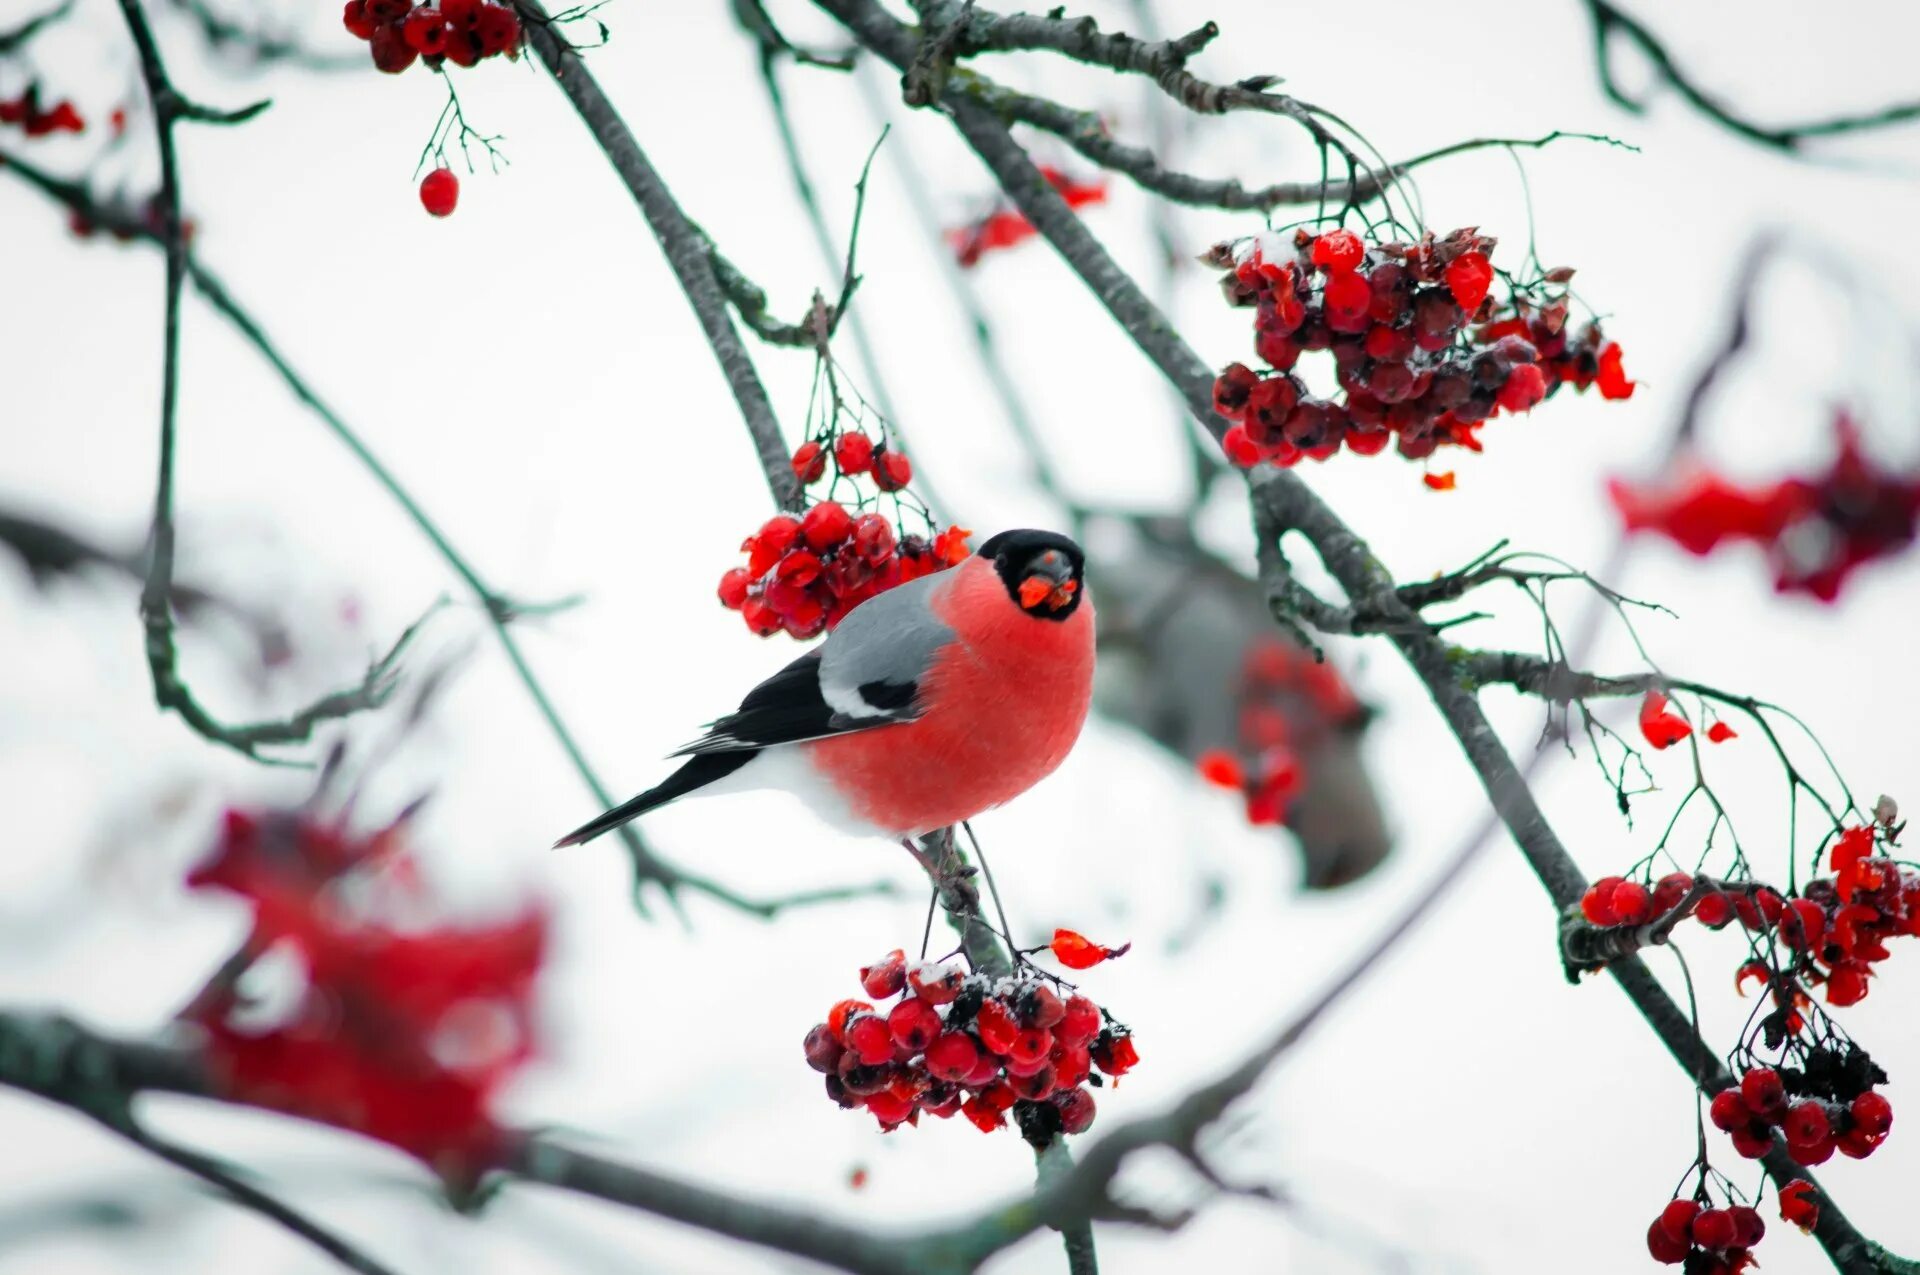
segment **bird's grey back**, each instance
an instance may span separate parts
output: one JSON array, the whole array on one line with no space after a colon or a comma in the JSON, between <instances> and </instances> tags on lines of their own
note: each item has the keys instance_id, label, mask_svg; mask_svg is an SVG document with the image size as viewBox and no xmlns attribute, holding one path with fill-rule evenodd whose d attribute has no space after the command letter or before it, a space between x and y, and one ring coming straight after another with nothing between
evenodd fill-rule
<instances>
[{"instance_id":1,"label":"bird's grey back","mask_svg":"<svg viewBox=\"0 0 1920 1275\"><path fill-rule=\"evenodd\" d=\"M939 649L953 639L953 631L934 614L933 599L950 584L953 572L943 571L898 586L864 602L845 617L821 648L820 680L824 696L837 710L863 687L877 683L910 688L919 683Z\"/></svg>"}]
</instances>

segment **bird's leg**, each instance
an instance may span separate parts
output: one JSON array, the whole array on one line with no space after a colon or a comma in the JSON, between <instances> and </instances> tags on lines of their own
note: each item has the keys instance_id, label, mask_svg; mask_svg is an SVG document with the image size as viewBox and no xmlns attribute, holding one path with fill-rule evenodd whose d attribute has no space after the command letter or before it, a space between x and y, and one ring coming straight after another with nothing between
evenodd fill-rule
<instances>
[{"instance_id":1,"label":"bird's leg","mask_svg":"<svg viewBox=\"0 0 1920 1275\"><path fill-rule=\"evenodd\" d=\"M926 961L930 945L931 932L938 902L940 897L940 891L936 885L932 890L927 915L923 932L923 939L920 954L920 961Z\"/></svg>"},{"instance_id":2,"label":"bird's leg","mask_svg":"<svg viewBox=\"0 0 1920 1275\"><path fill-rule=\"evenodd\" d=\"M963 820L961 826L966 832L994 903L1001 927L1000 935L1017 962L1024 959L1017 944L1011 934L1011 928L1006 916L994 879L979 842L969 823Z\"/></svg>"}]
</instances>

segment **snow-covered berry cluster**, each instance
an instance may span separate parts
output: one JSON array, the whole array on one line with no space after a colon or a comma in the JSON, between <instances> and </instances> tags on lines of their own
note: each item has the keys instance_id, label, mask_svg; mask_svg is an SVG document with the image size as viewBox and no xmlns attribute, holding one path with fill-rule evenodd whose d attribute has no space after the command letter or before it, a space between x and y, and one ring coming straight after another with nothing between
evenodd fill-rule
<instances>
[{"instance_id":1,"label":"snow-covered berry cluster","mask_svg":"<svg viewBox=\"0 0 1920 1275\"><path fill-rule=\"evenodd\" d=\"M1250 644L1239 671L1235 697L1240 709L1234 746L1208 749L1195 760L1203 779L1243 794L1248 821L1256 825L1285 823L1290 806L1307 782L1302 756L1317 739L1334 730L1349 729L1364 719L1366 712L1336 668L1305 649L1265 636Z\"/></svg>"},{"instance_id":2,"label":"snow-covered berry cluster","mask_svg":"<svg viewBox=\"0 0 1920 1275\"><path fill-rule=\"evenodd\" d=\"M1854 1159L1866 1159L1886 1138L1893 1122L1890 1100L1871 1087L1886 1076L1861 1048L1847 1043L1817 1047L1807 1055L1803 1066L1779 1068L1756 1066L1745 1070L1736 1086L1720 1091L1710 1103L1709 1116L1716 1128L1728 1133L1739 1155L1757 1160L1771 1148L1774 1130L1779 1130L1795 1163L1813 1167L1830 1159L1836 1150Z\"/></svg>"},{"instance_id":3,"label":"snow-covered berry cluster","mask_svg":"<svg viewBox=\"0 0 1920 1275\"><path fill-rule=\"evenodd\" d=\"M1691 553L1704 557L1724 543L1746 541L1761 546L1773 571L1777 591L1806 593L1823 602L1833 602L1850 574L1861 565L1903 550L1920 536L1920 473L1892 471L1880 465L1862 450L1857 424L1842 410L1834 421L1835 455L1825 472L1748 487L1720 476L1696 457L1684 461L1661 478L1644 484L1612 479L1608 491L1627 531L1661 534Z\"/></svg>"},{"instance_id":4,"label":"snow-covered berry cluster","mask_svg":"<svg viewBox=\"0 0 1920 1275\"><path fill-rule=\"evenodd\" d=\"M1423 460L1443 445L1479 450L1478 427L1500 413L1527 412L1565 383L1619 400L1632 394L1618 344L1606 341L1596 320L1570 333L1564 286L1573 272L1559 268L1523 285L1491 264L1494 240L1466 227L1439 240L1427 233L1417 242L1368 242L1345 228L1316 235L1300 229L1288 240L1272 233L1214 247L1206 260L1228 270L1222 282L1230 304L1255 308L1255 350L1268 372L1233 363L1215 381L1215 408L1235 423L1222 443L1230 460L1246 468L1263 461L1289 467L1306 457L1324 461L1342 449L1373 456L1392 444L1408 459ZM1294 371L1303 353L1330 351L1339 390L1317 397ZM1450 475L1430 475L1430 487L1451 487ZM1494 295L1496 280L1508 285L1504 297Z\"/></svg>"},{"instance_id":5,"label":"snow-covered berry cluster","mask_svg":"<svg viewBox=\"0 0 1920 1275\"><path fill-rule=\"evenodd\" d=\"M433 69L448 60L461 67L471 67L497 54L517 59L522 36L521 22L512 6L480 0L440 0L418 4L411 0L348 0L342 18L347 31L368 43L374 65L383 72L398 74L420 60Z\"/></svg>"},{"instance_id":6,"label":"snow-covered berry cluster","mask_svg":"<svg viewBox=\"0 0 1920 1275\"><path fill-rule=\"evenodd\" d=\"M769 519L741 545L749 562L724 572L717 590L722 605L740 612L750 630L765 637L782 631L803 640L832 629L853 607L883 591L962 562L970 555L969 529L953 526L936 532L922 508L927 534L903 534L881 510L882 496L892 497L895 516L904 519L905 510L896 495L911 483L913 469L905 453L856 430L834 431L804 443L792 456L792 469L805 486L827 481L826 494L798 517L782 513Z\"/></svg>"},{"instance_id":7,"label":"snow-covered berry cluster","mask_svg":"<svg viewBox=\"0 0 1920 1275\"><path fill-rule=\"evenodd\" d=\"M1008 1126L1008 1114L1026 1141L1044 1147L1057 1135L1082 1133L1092 1124L1096 1108L1090 1089L1125 1074L1139 1061L1130 1033L1095 1003L1026 964L1007 978L967 972L954 965L908 961L897 949L859 972L863 992L873 1000L843 999L806 1035L803 1048L809 1066L825 1074L827 1096L844 1108L870 1111L884 1131L917 1123L922 1112L942 1119L961 1114L985 1133ZM896 996L892 1007L875 1007Z\"/></svg>"}]
</instances>

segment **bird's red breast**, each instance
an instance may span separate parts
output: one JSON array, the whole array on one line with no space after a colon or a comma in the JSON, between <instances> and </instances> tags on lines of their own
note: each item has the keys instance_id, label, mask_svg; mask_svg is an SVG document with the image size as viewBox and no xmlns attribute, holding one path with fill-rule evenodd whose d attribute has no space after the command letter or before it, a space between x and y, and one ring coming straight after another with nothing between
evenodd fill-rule
<instances>
[{"instance_id":1,"label":"bird's red breast","mask_svg":"<svg viewBox=\"0 0 1920 1275\"><path fill-rule=\"evenodd\" d=\"M1019 609L990 561L976 556L948 574L930 602L935 613L953 632L955 639L939 651L921 682L925 713L913 721L822 739L803 745L812 764L861 817L896 835L917 835L967 819L1018 796L1058 767L1078 738L1089 711L1094 665L1094 614L1089 596L1064 620L1041 619Z\"/></svg>"}]
</instances>

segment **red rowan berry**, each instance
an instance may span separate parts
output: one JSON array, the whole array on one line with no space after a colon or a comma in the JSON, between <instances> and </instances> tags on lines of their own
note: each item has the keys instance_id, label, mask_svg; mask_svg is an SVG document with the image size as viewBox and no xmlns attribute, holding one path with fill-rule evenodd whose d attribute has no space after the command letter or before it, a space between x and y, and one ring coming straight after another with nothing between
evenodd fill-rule
<instances>
[{"instance_id":1,"label":"red rowan berry","mask_svg":"<svg viewBox=\"0 0 1920 1275\"><path fill-rule=\"evenodd\" d=\"M1693 1242L1701 1248L1718 1251L1729 1247L1735 1239L1735 1224L1729 1211L1717 1208L1709 1208L1700 1212L1693 1220L1691 1234Z\"/></svg>"},{"instance_id":2,"label":"red rowan berry","mask_svg":"<svg viewBox=\"0 0 1920 1275\"><path fill-rule=\"evenodd\" d=\"M830 1074L836 1071L844 1049L831 1028L823 1022L810 1029L805 1038L803 1046L807 1062L814 1070Z\"/></svg>"},{"instance_id":3,"label":"red rowan berry","mask_svg":"<svg viewBox=\"0 0 1920 1275\"><path fill-rule=\"evenodd\" d=\"M1819 1211L1818 1195L1811 1183L1804 1179L1794 1179L1779 1191L1780 1214L1782 1219L1796 1226L1804 1232L1811 1232L1817 1223Z\"/></svg>"},{"instance_id":4,"label":"red rowan berry","mask_svg":"<svg viewBox=\"0 0 1920 1275\"><path fill-rule=\"evenodd\" d=\"M1678 1264L1684 1261L1692 1249L1691 1242L1684 1240L1676 1240L1667 1234L1657 1219L1649 1225L1647 1236L1647 1246L1652 1259L1663 1264Z\"/></svg>"},{"instance_id":5,"label":"red rowan berry","mask_svg":"<svg viewBox=\"0 0 1920 1275\"><path fill-rule=\"evenodd\" d=\"M1610 927L1620 922L1614 907L1613 898L1615 889L1624 883L1624 879L1616 876L1608 876L1595 881L1584 893L1581 902L1582 912L1586 919L1595 926Z\"/></svg>"},{"instance_id":6,"label":"red rowan berry","mask_svg":"<svg viewBox=\"0 0 1920 1275\"><path fill-rule=\"evenodd\" d=\"M955 1082L964 1082L978 1063L979 1052L972 1038L963 1032L950 1030L942 1033L925 1049L925 1061L928 1071L939 1079Z\"/></svg>"},{"instance_id":7,"label":"red rowan berry","mask_svg":"<svg viewBox=\"0 0 1920 1275\"><path fill-rule=\"evenodd\" d=\"M1005 1006L997 1000L987 999L982 1004L975 1018L974 1028L982 1044L992 1053L1004 1056L1010 1052L1020 1032L1017 1021Z\"/></svg>"},{"instance_id":8,"label":"red rowan berry","mask_svg":"<svg viewBox=\"0 0 1920 1275\"><path fill-rule=\"evenodd\" d=\"M924 1051L941 1035L942 1021L933 1006L917 998L909 997L899 1002L888 1015L888 1026L894 1041L900 1048L916 1053Z\"/></svg>"},{"instance_id":9,"label":"red rowan berry","mask_svg":"<svg viewBox=\"0 0 1920 1275\"><path fill-rule=\"evenodd\" d=\"M1322 234L1313 240L1310 257L1312 264L1323 268L1330 274L1345 274L1356 270L1364 259L1365 249L1361 239L1351 231L1339 229Z\"/></svg>"},{"instance_id":10,"label":"red rowan berry","mask_svg":"<svg viewBox=\"0 0 1920 1275\"><path fill-rule=\"evenodd\" d=\"M1825 1107L1818 1101L1809 1099L1793 1104L1786 1113L1782 1121L1783 1131L1790 1146L1805 1144L1812 1145L1830 1137L1831 1127Z\"/></svg>"},{"instance_id":11,"label":"red rowan berry","mask_svg":"<svg viewBox=\"0 0 1920 1275\"><path fill-rule=\"evenodd\" d=\"M1624 881L1614 888L1611 902L1618 924L1629 925L1639 925L1650 919L1652 912L1650 895L1645 886L1633 881Z\"/></svg>"},{"instance_id":12,"label":"red rowan berry","mask_svg":"<svg viewBox=\"0 0 1920 1275\"><path fill-rule=\"evenodd\" d=\"M1753 1117L1768 1123L1780 1123L1788 1111L1788 1101L1783 1082L1777 1071L1771 1068L1755 1068L1747 1071L1740 1079L1738 1092Z\"/></svg>"},{"instance_id":13,"label":"red rowan berry","mask_svg":"<svg viewBox=\"0 0 1920 1275\"><path fill-rule=\"evenodd\" d=\"M853 1015L863 1012L871 1012L874 1007L867 1002L855 999L847 999L836 1003L830 1010L827 1020L827 1025L832 1036L843 1044L847 1043L845 1032L847 1022Z\"/></svg>"},{"instance_id":14,"label":"red rowan berry","mask_svg":"<svg viewBox=\"0 0 1920 1275\"><path fill-rule=\"evenodd\" d=\"M1084 1088L1065 1088L1053 1094L1050 1100L1059 1111L1062 1132L1068 1134L1080 1134L1092 1126L1096 1112L1096 1105L1092 1094Z\"/></svg>"},{"instance_id":15,"label":"red rowan berry","mask_svg":"<svg viewBox=\"0 0 1920 1275\"><path fill-rule=\"evenodd\" d=\"M1685 1245L1690 1242L1692 1222L1701 1210L1701 1204L1697 1200L1680 1198L1672 1200L1663 1210L1656 1224L1667 1236Z\"/></svg>"},{"instance_id":16,"label":"red rowan berry","mask_svg":"<svg viewBox=\"0 0 1920 1275\"><path fill-rule=\"evenodd\" d=\"M723 574L718 589L718 597L724 607L733 610L739 610L746 600L751 578L745 569L736 567Z\"/></svg>"},{"instance_id":17,"label":"red rowan berry","mask_svg":"<svg viewBox=\"0 0 1920 1275\"><path fill-rule=\"evenodd\" d=\"M454 211L458 201L459 189L458 177L449 169L442 167L433 170L424 177L419 188L419 195L423 208L431 215L437 218L447 217Z\"/></svg>"},{"instance_id":18,"label":"red rowan berry","mask_svg":"<svg viewBox=\"0 0 1920 1275\"><path fill-rule=\"evenodd\" d=\"M1890 1129L1893 1115L1890 1103L1884 1096L1875 1091L1869 1090L1855 1097L1850 1106L1850 1112L1857 1128L1870 1135L1877 1136L1886 1134Z\"/></svg>"},{"instance_id":19,"label":"red rowan berry","mask_svg":"<svg viewBox=\"0 0 1920 1275\"><path fill-rule=\"evenodd\" d=\"M833 446L836 462L842 473L851 476L867 472L872 463L875 448L872 441L864 432L850 431L839 435Z\"/></svg>"},{"instance_id":20,"label":"red rowan berry","mask_svg":"<svg viewBox=\"0 0 1920 1275\"><path fill-rule=\"evenodd\" d=\"M1773 1139L1766 1125L1753 1123L1730 1131L1730 1138L1736 1152L1746 1159L1758 1159L1766 1155L1773 1147Z\"/></svg>"},{"instance_id":21,"label":"red rowan berry","mask_svg":"<svg viewBox=\"0 0 1920 1275\"><path fill-rule=\"evenodd\" d=\"M1739 1087L1733 1087L1716 1093L1709 1104L1709 1119L1716 1128L1729 1132L1744 1128L1752 1122L1754 1116Z\"/></svg>"},{"instance_id":22,"label":"red rowan berry","mask_svg":"<svg viewBox=\"0 0 1920 1275\"><path fill-rule=\"evenodd\" d=\"M826 465L826 454L820 443L809 440L796 449L791 459L791 467L797 478L804 484L811 483L824 476Z\"/></svg>"},{"instance_id":23,"label":"red rowan berry","mask_svg":"<svg viewBox=\"0 0 1920 1275\"><path fill-rule=\"evenodd\" d=\"M875 485L885 492L899 491L909 485L912 479L912 467L905 454L893 449L882 447L874 452L872 459L872 472Z\"/></svg>"},{"instance_id":24,"label":"red rowan berry","mask_svg":"<svg viewBox=\"0 0 1920 1275\"><path fill-rule=\"evenodd\" d=\"M893 1061L894 1056L894 1041L886 1020L874 1014L864 1013L851 1019L844 1029L845 1044L856 1053L861 1063L869 1067Z\"/></svg>"}]
</instances>

